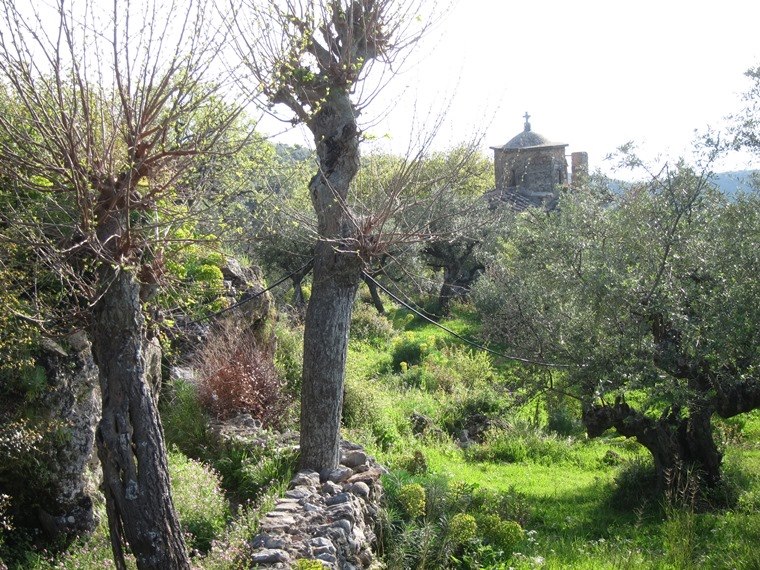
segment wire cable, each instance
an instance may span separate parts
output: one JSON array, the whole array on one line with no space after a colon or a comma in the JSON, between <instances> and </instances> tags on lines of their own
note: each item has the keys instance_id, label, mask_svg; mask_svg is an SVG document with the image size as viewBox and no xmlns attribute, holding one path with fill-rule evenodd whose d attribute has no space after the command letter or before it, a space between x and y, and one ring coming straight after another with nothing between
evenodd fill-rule
<instances>
[{"instance_id":1,"label":"wire cable","mask_svg":"<svg viewBox=\"0 0 760 570\"><path fill-rule=\"evenodd\" d=\"M481 344L475 342L459 334L447 327L437 322L398 297L372 277L363 271L364 276L371 281L395 301L429 323L441 329L465 343L477 349L508 359L529 364L555 368L572 368L574 365L558 363L552 363L510 355L491 349Z\"/></svg>"}]
</instances>

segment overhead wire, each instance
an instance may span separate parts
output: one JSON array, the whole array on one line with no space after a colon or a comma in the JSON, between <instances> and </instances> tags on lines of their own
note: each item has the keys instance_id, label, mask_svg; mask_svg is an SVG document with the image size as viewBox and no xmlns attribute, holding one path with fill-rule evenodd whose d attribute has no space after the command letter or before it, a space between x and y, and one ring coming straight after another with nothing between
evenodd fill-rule
<instances>
[{"instance_id":1,"label":"overhead wire","mask_svg":"<svg viewBox=\"0 0 760 570\"><path fill-rule=\"evenodd\" d=\"M573 365L561 363L553 363L511 355L500 352L478 343L468 338L437 322L397 296L364 271L362 275L372 282L392 299L409 310L422 319L446 332L472 347L495 355L504 358L530 364L548 367L559 368L571 368Z\"/></svg>"}]
</instances>

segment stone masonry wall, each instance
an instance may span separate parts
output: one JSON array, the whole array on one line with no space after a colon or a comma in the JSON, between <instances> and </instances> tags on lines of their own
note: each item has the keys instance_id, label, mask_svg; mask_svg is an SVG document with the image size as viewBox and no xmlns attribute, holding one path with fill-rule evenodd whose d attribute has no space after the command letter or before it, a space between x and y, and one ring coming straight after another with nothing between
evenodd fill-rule
<instances>
[{"instance_id":1,"label":"stone masonry wall","mask_svg":"<svg viewBox=\"0 0 760 570\"><path fill-rule=\"evenodd\" d=\"M299 472L292 480L284 498L278 500L273 510L267 514L261 525L260 533L253 541L253 562L260 568L289 568L299 559L317 560L326 568L341 570L370 568L377 564L373 557L372 548L376 540L375 531L382 494L380 476L388 472L364 452L360 446L346 442L341 442L341 465L332 472L320 474L309 470Z\"/></svg>"}]
</instances>

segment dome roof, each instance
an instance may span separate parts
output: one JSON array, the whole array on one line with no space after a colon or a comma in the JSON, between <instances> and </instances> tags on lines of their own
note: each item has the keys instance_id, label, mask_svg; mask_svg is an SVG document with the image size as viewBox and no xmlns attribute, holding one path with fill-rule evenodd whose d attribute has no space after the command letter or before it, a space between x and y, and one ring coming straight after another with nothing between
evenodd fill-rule
<instances>
[{"instance_id":1,"label":"dome roof","mask_svg":"<svg viewBox=\"0 0 760 570\"><path fill-rule=\"evenodd\" d=\"M526 122L526 129L508 141L502 148L505 149L520 149L530 147L551 145L550 141L545 137L530 130L530 125Z\"/></svg>"},{"instance_id":2,"label":"dome roof","mask_svg":"<svg viewBox=\"0 0 760 570\"><path fill-rule=\"evenodd\" d=\"M528 120L530 116L526 112L525 117L524 131L520 133L508 141L501 149L506 150L513 150L545 146L549 147L558 146L568 146L562 143L551 142L545 137L531 130L531 126Z\"/></svg>"}]
</instances>

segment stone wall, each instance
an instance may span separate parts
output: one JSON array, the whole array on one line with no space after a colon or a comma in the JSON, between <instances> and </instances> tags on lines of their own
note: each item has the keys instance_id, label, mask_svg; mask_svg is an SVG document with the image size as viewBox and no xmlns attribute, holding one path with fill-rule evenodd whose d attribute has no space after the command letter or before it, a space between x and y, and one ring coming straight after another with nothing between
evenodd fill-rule
<instances>
[{"instance_id":1,"label":"stone wall","mask_svg":"<svg viewBox=\"0 0 760 570\"><path fill-rule=\"evenodd\" d=\"M332 472L320 474L314 471L301 471L293 478L285 495L266 516L261 525L261 532L253 541L253 561L261 568L289 568L299 559L319 561L326 568L341 570L380 567L371 552L376 540L375 532L382 495L380 476L387 471L364 452L361 447L347 442L341 442L341 465Z\"/></svg>"}]
</instances>

